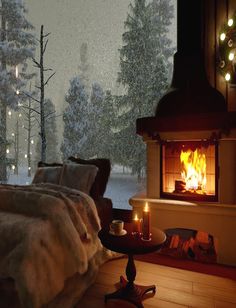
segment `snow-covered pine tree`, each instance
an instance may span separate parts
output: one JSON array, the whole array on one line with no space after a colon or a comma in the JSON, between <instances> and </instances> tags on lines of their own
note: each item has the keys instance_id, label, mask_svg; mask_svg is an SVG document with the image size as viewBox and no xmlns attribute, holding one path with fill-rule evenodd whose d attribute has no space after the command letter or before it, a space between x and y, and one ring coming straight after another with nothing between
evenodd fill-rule
<instances>
[{"instance_id":1,"label":"snow-covered pine tree","mask_svg":"<svg viewBox=\"0 0 236 308\"><path fill-rule=\"evenodd\" d=\"M84 43L81 44L80 49L80 63L78 67L79 69L79 73L81 80L83 83L87 92L89 89L89 71L90 67L88 61L88 44L84 42Z\"/></svg>"},{"instance_id":2,"label":"snow-covered pine tree","mask_svg":"<svg viewBox=\"0 0 236 308\"><path fill-rule=\"evenodd\" d=\"M34 28L25 18L26 9L20 0L1 0L0 3L0 144L1 142L0 151L0 181L5 182L6 180L6 143L7 145L6 134L7 124L6 117L7 107L12 108L16 108L20 98L17 94L17 90L19 90L24 86L27 79L26 66L27 59L32 57L34 52L35 39L33 34L30 31ZM17 77L15 70L19 65L19 63L22 70Z\"/></svg>"},{"instance_id":3,"label":"snow-covered pine tree","mask_svg":"<svg viewBox=\"0 0 236 308\"><path fill-rule=\"evenodd\" d=\"M46 152L47 163L57 162L60 160L60 156L58 152L58 137L57 133L56 116L56 111L55 106L50 99L45 99L44 109L45 115L45 130L47 143ZM41 159L41 154L40 156L41 146L41 138L39 138L36 145L35 152L34 161L35 159L35 166Z\"/></svg>"},{"instance_id":4,"label":"snow-covered pine tree","mask_svg":"<svg viewBox=\"0 0 236 308\"><path fill-rule=\"evenodd\" d=\"M123 46L120 50L120 71L118 75L118 81L125 86L127 93L124 100L119 101L124 103L119 107L123 110L123 114L119 118L119 128L121 129L117 136L116 142L119 147L125 149L123 152L125 156L126 166L130 167L134 173L140 177L144 171L145 163L145 147L140 137L136 135L136 119L142 117L152 115L157 102L167 87L168 70L169 66L168 57L168 50L169 46L163 47L162 45L168 33L168 20L170 21L173 15L173 11L170 5L169 10L165 11L161 10L163 1L154 1L148 4L146 0L134 0L133 4L130 4L130 11L125 22L125 26L126 32L123 33ZM165 21L162 25L163 20Z\"/></svg>"},{"instance_id":5,"label":"snow-covered pine tree","mask_svg":"<svg viewBox=\"0 0 236 308\"><path fill-rule=\"evenodd\" d=\"M79 155L85 146L87 142L88 122L88 116L89 112L88 107L88 96L85 90L85 88L79 76L76 76L70 80L70 86L67 95L65 96L65 100L68 105L65 109L63 113L64 128L63 137L63 141L61 146L61 150L64 160L71 156Z\"/></svg>"},{"instance_id":6,"label":"snow-covered pine tree","mask_svg":"<svg viewBox=\"0 0 236 308\"><path fill-rule=\"evenodd\" d=\"M99 129L98 134L99 138L98 149L98 156L101 157L109 158L111 162L115 162L116 158L115 146L114 141L114 129L113 131L114 123L114 119L116 116L114 106L114 97L111 92L110 90L107 90L103 99L101 109L101 115L99 121Z\"/></svg>"},{"instance_id":7,"label":"snow-covered pine tree","mask_svg":"<svg viewBox=\"0 0 236 308\"><path fill-rule=\"evenodd\" d=\"M90 101L88 106L87 121L88 125L86 133L86 137L87 141L81 148L79 153L81 157L86 158L98 157L100 155L101 141L102 143L101 128L102 122L101 122L103 102L104 98L104 93L102 87L96 82L92 83L92 88L90 97Z\"/></svg>"}]
</instances>

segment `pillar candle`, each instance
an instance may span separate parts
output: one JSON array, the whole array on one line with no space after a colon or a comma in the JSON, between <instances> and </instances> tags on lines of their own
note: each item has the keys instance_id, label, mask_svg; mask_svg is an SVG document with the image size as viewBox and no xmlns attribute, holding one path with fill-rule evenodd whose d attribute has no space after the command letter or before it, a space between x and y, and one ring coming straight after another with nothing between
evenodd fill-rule
<instances>
[{"instance_id":1,"label":"pillar candle","mask_svg":"<svg viewBox=\"0 0 236 308\"><path fill-rule=\"evenodd\" d=\"M143 240L150 240L150 213L147 201L146 204L143 210L143 216L142 231L143 235L142 236Z\"/></svg>"},{"instance_id":2,"label":"pillar candle","mask_svg":"<svg viewBox=\"0 0 236 308\"><path fill-rule=\"evenodd\" d=\"M137 214L136 214L133 220L133 233L136 234L140 233L140 221Z\"/></svg>"}]
</instances>

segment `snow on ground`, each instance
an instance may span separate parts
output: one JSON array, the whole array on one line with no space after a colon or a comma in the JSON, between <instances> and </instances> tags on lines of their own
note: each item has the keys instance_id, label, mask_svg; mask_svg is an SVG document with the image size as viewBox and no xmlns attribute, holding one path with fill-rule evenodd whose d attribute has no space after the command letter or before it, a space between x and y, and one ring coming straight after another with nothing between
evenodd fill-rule
<instances>
[{"instance_id":1,"label":"snow on ground","mask_svg":"<svg viewBox=\"0 0 236 308\"><path fill-rule=\"evenodd\" d=\"M144 190L144 184L137 183L137 177L133 176L129 174L117 173L117 169L115 173L113 170L109 179L105 194L105 197L111 198L114 208L127 209L132 209L129 203L129 199L135 194ZM14 174L12 170L9 175L8 184L27 185L32 182L33 177L27 177L27 168L20 168L18 176Z\"/></svg>"},{"instance_id":2,"label":"snow on ground","mask_svg":"<svg viewBox=\"0 0 236 308\"><path fill-rule=\"evenodd\" d=\"M142 184L137 183L137 177L129 174L113 173L112 173L109 179L107 187L105 194L105 196L111 199L113 203L113 207L115 208L126 209L132 209L132 208L129 204L128 200L133 196L139 192L143 191L144 189L144 185Z\"/></svg>"}]
</instances>

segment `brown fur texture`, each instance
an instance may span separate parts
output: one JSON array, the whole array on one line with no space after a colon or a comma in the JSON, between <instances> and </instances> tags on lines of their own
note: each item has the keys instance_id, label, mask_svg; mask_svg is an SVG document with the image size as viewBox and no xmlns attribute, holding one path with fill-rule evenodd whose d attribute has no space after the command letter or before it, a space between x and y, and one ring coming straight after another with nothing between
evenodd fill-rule
<instances>
[{"instance_id":1,"label":"brown fur texture","mask_svg":"<svg viewBox=\"0 0 236 308\"><path fill-rule=\"evenodd\" d=\"M112 256L112 253L103 248L97 235L100 225L95 205L92 199L84 193L57 185L51 184L36 184L27 186L0 185L0 277L13 277L22 307L26 308L51 307L72 307L90 284L94 281L99 266Z\"/></svg>"}]
</instances>

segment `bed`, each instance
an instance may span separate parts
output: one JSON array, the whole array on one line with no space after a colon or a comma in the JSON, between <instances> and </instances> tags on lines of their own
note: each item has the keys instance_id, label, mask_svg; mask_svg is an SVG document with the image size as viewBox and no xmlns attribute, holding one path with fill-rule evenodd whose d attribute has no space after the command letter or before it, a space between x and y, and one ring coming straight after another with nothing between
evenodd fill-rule
<instances>
[{"instance_id":1,"label":"bed","mask_svg":"<svg viewBox=\"0 0 236 308\"><path fill-rule=\"evenodd\" d=\"M16 291L21 307L27 308L50 307L74 307L85 291L95 280L100 265L109 259L116 255L102 246L97 234L102 224L109 223L111 216L111 204L108 199L103 197L101 191L94 195L96 179L101 180L98 173L99 169L94 162L89 164L84 161L79 163L74 161L65 163L61 165L57 164L51 165L40 163L31 185L0 185L0 271L1 283L10 279Z\"/></svg>"}]
</instances>

